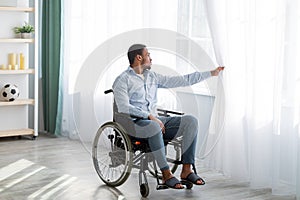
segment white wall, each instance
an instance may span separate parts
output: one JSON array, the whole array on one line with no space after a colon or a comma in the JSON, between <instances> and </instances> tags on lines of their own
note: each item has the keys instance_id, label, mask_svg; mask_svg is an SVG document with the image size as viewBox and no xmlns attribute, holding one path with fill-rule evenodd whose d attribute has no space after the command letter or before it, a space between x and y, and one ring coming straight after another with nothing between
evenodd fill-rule
<instances>
[{"instance_id":1,"label":"white wall","mask_svg":"<svg viewBox=\"0 0 300 200\"><path fill-rule=\"evenodd\" d=\"M215 97L213 96L197 94L186 92L178 91L177 94L180 101L180 105L179 105L182 112L186 114L190 114L194 116L198 119L199 131L197 141L197 147L196 152L197 152L196 156L200 157L205 153L206 141L209 131L211 117L214 104Z\"/></svg>"}]
</instances>

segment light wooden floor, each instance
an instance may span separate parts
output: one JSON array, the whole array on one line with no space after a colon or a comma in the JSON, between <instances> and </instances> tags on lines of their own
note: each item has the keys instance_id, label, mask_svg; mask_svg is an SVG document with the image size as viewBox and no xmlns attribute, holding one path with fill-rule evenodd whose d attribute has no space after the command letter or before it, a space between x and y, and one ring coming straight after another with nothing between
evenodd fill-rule
<instances>
[{"instance_id":1,"label":"light wooden floor","mask_svg":"<svg viewBox=\"0 0 300 200\"><path fill-rule=\"evenodd\" d=\"M130 177L125 184L117 188L111 188L104 185L98 177L93 167L91 156L85 146L78 141L73 141L66 138L59 138L45 135L41 135L34 141L24 138L20 139L12 138L0 138L0 200L42 199L83 200L106 199L119 200L123 199L132 200L142 199L139 192L137 171L133 171ZM194 186L192 190L170 190L156 191L156 180L149 175L148 180L150 187L150 194L147 199L158 199L162 200L166 199L195 199L216 200L220 199L237 200L243 199L252 200L291 200L297 198L290 196L275 196L271 195L271 190L267 189L254 190L249 188L248 183L241 183L235 182L227 178L216 172L199 167L198 172L206 181L207 185L198 187Z\"/></svg>"}]
</instances>

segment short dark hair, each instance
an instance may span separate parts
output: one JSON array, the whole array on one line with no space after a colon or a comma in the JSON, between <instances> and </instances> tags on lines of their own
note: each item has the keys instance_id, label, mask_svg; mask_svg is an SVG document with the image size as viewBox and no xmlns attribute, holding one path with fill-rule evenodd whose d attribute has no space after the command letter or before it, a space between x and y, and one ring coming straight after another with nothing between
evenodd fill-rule
<instances>
[{"instance_id":1,"label":"short dark hair","mask_svg":"<svg viewBox=\"0 0 300 200\"><path fill-rule=\"evenodd\" d=\"M128 56L129 63L132 64L134 63L134 60L137 55L142 55L143 49L147 46L143 44L133 44L128 50L127 56Z\"/></svg>"}]
</instances>

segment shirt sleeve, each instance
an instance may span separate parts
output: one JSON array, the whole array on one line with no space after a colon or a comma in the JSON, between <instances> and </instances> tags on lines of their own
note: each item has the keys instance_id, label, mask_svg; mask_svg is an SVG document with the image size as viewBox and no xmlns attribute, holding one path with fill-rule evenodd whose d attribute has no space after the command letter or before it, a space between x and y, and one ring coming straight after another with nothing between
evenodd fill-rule
<instances>
[{"instance_id":1,"label":"shirt sleeve","mask_svg":"<svg viewBox=\"0 0 300 200\"><path fill-rule=\"evenodd\" d=\"M160 74L156 74L158 82L158 87L161 88L169 88L182 87L192 85L200 82L210 77L211 77L211 72L209 71L205 72L196 72L189 74L181 76L165 76Z\"/></svg>"},{"instance_id":2,"label":"shirt sleeve","mask_svg":"<svg viewBox=\"0 0 300 200\"><path fill-rule=\"evenodd\" d=\"M125 77L118 77L115 81L113 85L114 99L116 103L118 110L118 112L128 114L135 117L138 117L147 119L150 114L151 113L141 110L141 109L130 104L128 92L128 86L127 81Z\"/></svg>"}]
</instances>

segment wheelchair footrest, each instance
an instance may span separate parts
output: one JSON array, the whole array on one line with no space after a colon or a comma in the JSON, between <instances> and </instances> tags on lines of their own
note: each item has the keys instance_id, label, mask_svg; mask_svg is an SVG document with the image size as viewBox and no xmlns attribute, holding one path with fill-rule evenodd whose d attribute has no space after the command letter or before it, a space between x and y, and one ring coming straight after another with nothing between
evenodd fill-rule
<instances>
[{"instance_id":1,"label":"wheelchair footrest","mask_svg":"<svg viewBox=\"0 0 300 200\"><path fill-rule=\"evenodd\" d=\"M157 185L156 189L158 190L169 189L169 187L168 186L163 184L158 184L160 185Z\"/></svg>"},{"instance_id":2,"label":"wheelchair footrest","mask_svg":"<svg viewBox=\"0 0 300 200\"><path fill-rule=\"evenodd\" d=\"M193 187L193 183L192 183L188 181L180 181L181 184L185 186L186 189L191 189ZM171 187L166 186L168 185L162 184L158 184L156 188L157 190L161 190L168 189Z\"/></svg>"}]
</instances>

